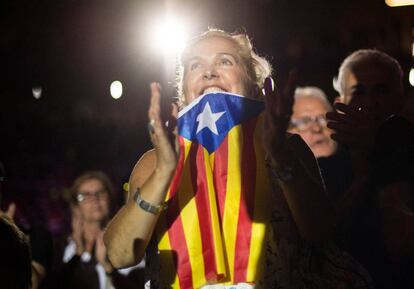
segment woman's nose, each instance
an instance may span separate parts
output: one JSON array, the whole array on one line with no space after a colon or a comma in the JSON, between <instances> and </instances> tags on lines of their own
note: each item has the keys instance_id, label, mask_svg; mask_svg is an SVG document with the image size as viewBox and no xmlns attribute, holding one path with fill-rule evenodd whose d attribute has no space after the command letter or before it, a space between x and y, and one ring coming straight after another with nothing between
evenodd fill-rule
<instances>
[{"instance_id":1,"label":"woman's nose","mask_svg":"<svg viewBox=\"0 0 414 289\"><path fill-rule=\"evenodd\" d=\"M210 80L214 78L218 77L218 74L215 68L213 67L215 66L210 66L206 68L203 73L203 79Z\"/></svg>"},{"instance_id":2,"label":"woman's nose","mask_svg":"<svg viewBox=\"0 0 414 289\"><path fill-rule=\"evenodd\" d=\"M314 133L318 133L322 131L323 130L323 126L317 121L313 121L311 125L311 131Z\"/></svg>"}]
</instances>

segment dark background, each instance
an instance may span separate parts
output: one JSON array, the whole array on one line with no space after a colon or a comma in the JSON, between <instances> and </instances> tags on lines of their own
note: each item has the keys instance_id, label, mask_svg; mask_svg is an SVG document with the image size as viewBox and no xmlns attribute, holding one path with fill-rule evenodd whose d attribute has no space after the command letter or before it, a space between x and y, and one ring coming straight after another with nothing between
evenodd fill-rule
<instances>
[{"instance_id":1,"label":"dark background","mask_svg":"<svg viewBox=\"0 0 414 289\"><path fill-rule=\"evenodd\" d=\"M343 58L356 49L365 48L377 48L390 54L400 61L405 73L405 84L408 92L408 72L413 63L411 53L414 30L414 7L389 8L383 0L318 0L310 1L288 0L180 0L172 1L88 0L43 0L39 1L1 0L0 5L0 56L1 64L0 87L0 160L5 164L7 171L5 199L17 201L19 209L18 215L23 221L44 220L52 233L61 230L64 217L60 196L65 193L75 177L86 169L101 169L107 172L113 180L119 193L130 172L138 157L151 147L146 132L149 82L154 80L163 82L167 96L173 96L171 76L166 80L162 56L150 47L148 39L149 23L161 16L168 10L191 23L188 28L193 35L211 26L230 31L244 29L251 36L258 52L270 60L276 70L276 80L293 66L299 71L299 85L313 85L321 87L332 100L336 95L331 83ZM124 86L124 95L116 101L109 95L109 85L114 80L121 80ZM32 87L42 86L42 96L37 100L32 95Z\"/></svg>"}]
</instances>

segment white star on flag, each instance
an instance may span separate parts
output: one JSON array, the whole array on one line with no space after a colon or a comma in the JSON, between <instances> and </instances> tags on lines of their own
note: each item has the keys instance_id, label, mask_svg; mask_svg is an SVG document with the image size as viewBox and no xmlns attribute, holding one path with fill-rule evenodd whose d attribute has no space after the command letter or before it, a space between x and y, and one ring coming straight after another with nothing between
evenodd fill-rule
<instances>
[{"instance_id":1,"label":"white star on flag","mask_svg":"<svg viewBox=\"0 0 414 289\"><path fill-rule=\"evenodd\" d=\"M225 113L225 111L214 113L211 110L209 103L207 102L202 112L198 115L196 120L198 123L196 134L200 132L202 129L207 127L212 132L218 136L218 132L216 124L217 120Z\"/></svg>"}]
</instances>

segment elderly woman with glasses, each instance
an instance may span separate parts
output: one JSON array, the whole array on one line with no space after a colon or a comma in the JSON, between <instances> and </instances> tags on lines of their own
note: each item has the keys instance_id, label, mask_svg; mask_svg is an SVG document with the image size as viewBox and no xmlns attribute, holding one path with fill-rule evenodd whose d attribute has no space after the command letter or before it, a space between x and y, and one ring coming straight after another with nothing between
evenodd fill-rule
<instances>
[{"instance_id":1,"label":"elderly woman with glasses","mask_svg":"<svg viewBox=\"0 0 414 289\"><path fill-rule=\"evenodd\" d=\"M78 288L99 289L130 288L128 277L124 276L129 270L121 273L114 269L107 258L106 248L103 242L103 229L106 225L110 217L111 206L114 193L112 184L108 176L103 171L87 171L78 177L74 182L70 191L70 196L69 201L71 212L72 230L69 236L57 242L55 250L54 271L51 275L46 284L52 288Z\"/></svg>"},{"instance_id":2,"label":"elderly woman with glasses","mask_svg":"<svg viewBox=\"0 0 414 289\"><path fill-rule=\"evenodd\" d=\"M105 232L105 240L110 260L115 267L131 266L139 261L147 250L146 257L149 275L145 288L274 288L278 287L291 288L294 282L303 281L296 262L299 252L293 245L296 235L310 242L318 242L326 239L334 223L333 211L327 199L316 163L311 151L297 135L285 137L293 103L293 86L290 80L284 89L274 92L269 63L254 52L249 38L244 34L233 35L219 30L209 30L188 43L181 57L178 86L180 113L174 104L168 126L162 119L160 113L161 87L156 83L151 83L151 104L148 112L150 136L155 149L143 155L131 173L129 200L111 221Z\"/></svg>"}]
</instances>

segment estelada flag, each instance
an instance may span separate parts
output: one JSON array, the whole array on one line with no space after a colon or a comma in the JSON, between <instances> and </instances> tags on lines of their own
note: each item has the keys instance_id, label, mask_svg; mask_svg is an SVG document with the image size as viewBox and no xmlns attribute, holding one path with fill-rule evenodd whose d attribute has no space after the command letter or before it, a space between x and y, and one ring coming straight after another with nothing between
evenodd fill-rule
<instances>
[{"instance_id":1,"label":"estelada flag","mask_svg":"<svg viewBox=\"0 0 414 289\"><path fill-rule=\"evenodd\" d=\"M169 287L182 289L199 288L207 284L221 283L225 284L254 283L260 279L264 266L264 243L267 236L269 212L270 188L265 162L264 150L261 143L263 126L262 122L264 105L262 101L224 92L206 94L198 98L180 112L177 123L178 127L180 151L177 169L167 194L168 208L160 217L157 227L158 248L161 267L160 277Z\"/></svg>"}]
</instances>

